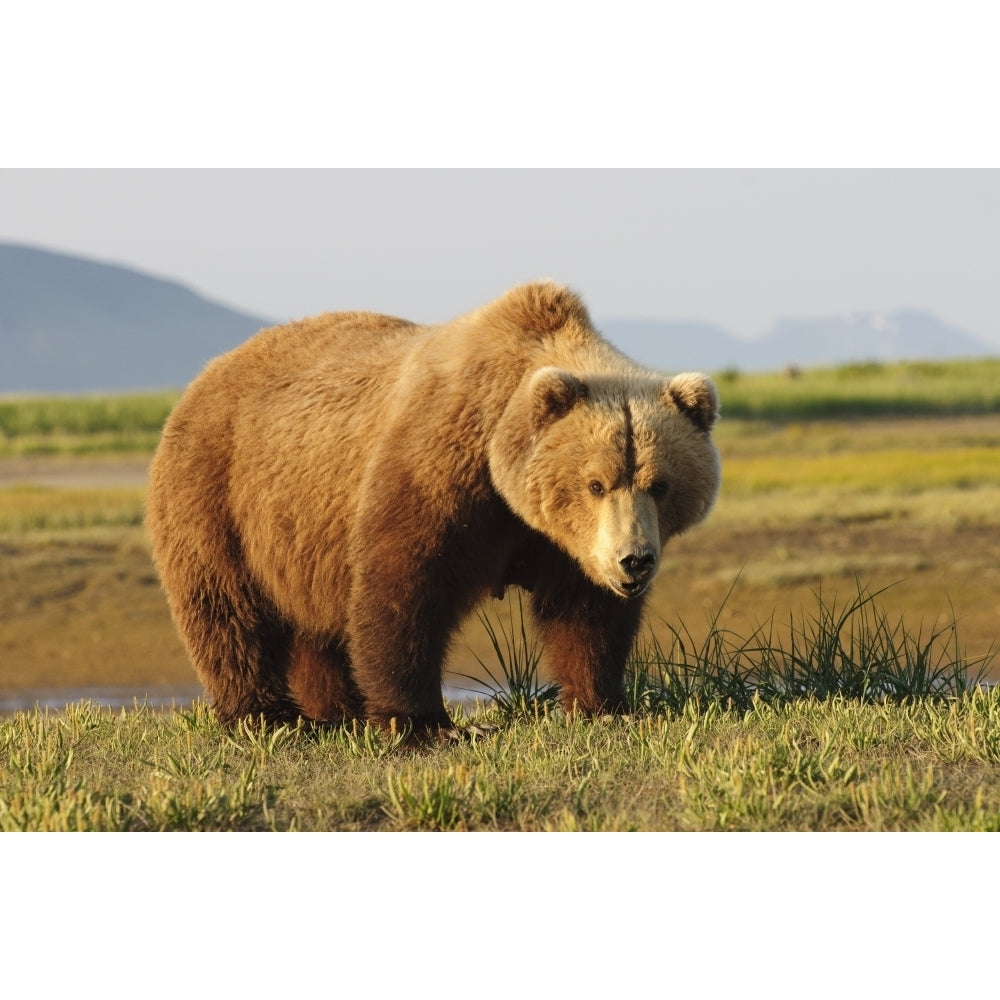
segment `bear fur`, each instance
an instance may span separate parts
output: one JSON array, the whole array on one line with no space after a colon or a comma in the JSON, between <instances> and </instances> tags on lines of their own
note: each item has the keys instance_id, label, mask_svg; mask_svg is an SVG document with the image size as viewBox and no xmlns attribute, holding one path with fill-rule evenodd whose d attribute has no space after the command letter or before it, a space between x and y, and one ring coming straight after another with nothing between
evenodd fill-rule
<instances>
[{"instance_id":1,"label":"bear fur","mask_svg":"<svg viewBox=\"0 0 1000 1000\"><path fill-rule=\"evenodd\" d=\"M514 584L528 590L536 632L565 706L588 714L621 710L623 669L666 541L705 518L719 490L719 461L710 437L719 404L711 380L698 373L665 378L634 364L600 337L580 299L567 288L543 281L515 288L494 302L441 326L424 326L368 312L332 313L263 331L209 365L184 393L168 419L151 466L147 516L155 561L177 626L218 717L225 722L259 714L272 721L369 719L384 727L410 725L421 735L451 726L442 698L442 671L451 635L481 600Z\"/></svg>"}]
</instances>

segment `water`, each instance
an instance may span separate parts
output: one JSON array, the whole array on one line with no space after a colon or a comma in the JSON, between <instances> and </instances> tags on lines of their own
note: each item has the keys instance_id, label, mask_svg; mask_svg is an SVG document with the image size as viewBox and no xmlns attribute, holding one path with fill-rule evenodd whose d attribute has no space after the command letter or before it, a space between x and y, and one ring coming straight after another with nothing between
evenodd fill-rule
<instances>
[{"instance_id":1,"label":"water","mask_svg":"<svg viewBox=\"0 0 1000 1000\"><path fill-rule=\"evenodd\" d=\"M189 707L194 700L203 696L203 691L198 685L180 687L154 687L142 688L109 686L77 688L41 689L31 689L0 694L0 712L8 713L20 710L31 710L35 708L61 710L67 705L82 701L92 701L99 706L115 708L132 708L137 704L159 709Z\"/></svg>"},{"instance_id":2,"label":"water","mask_svg":"<svg viewBox=\"0 0 1000 1000\"><path fill-rule=\"evenodd\" d=\"M85 701L90 701L99 706L113 708L132 708L137 705L157 709L175 709L188 708L196 700L204 697L203 689L196 685L184 686L152 686L143 688L111 686L47 689L30 689L0 694L0 714L8 714L17 711L30 711L36 708L43 709L62 710L69 704ZM445 699L452 704L460 703L471 709L477 700L485 701L489 699L485 693L468 690L463 687L444 685L443 692ZM473 683L466 682L471 689Z\"/></svg>"}]
</instances>

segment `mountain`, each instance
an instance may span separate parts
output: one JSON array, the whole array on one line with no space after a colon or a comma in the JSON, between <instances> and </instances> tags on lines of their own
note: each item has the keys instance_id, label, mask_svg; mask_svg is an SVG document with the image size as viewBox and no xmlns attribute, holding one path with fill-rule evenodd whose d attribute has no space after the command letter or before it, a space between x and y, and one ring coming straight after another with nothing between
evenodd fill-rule
<instances>
[{"instance_id":1,"label":"mountain","mask_svg":"<svg viewBox=\"0 0 1000 1000\"><path fill-rule=\"evenodd\" d=\"M763 336L750 340L738 338L717 327L701 323L618 319L600 323L603 334L624 352L651 367L668 371L699 369L717 371L732 368L748 371L775 371L791 366L809 367L841 364L851 362L983 357L1000 353L999 348L947 323L927 311L902 309L888 313L867 312L835 317L781 319Z\"/></svg>"},{"instance_id":2,"label":"mountain","mask_svg":"<svg viewBox=\"0 0 1000 1000\"><path fill-rule=\"evenodd\" d=\"M717 371L728 368L747 369L746 359L750 356L750 342L740 340L718 326L696 321L664 321L637 319L613 319L595 324L612 344L637 361L651 368L674 372L698 370Z\"/></svg>"},{"instance_id":3,"label":"mountain","mask_svg":"<svg viewBox=\"0 0 1000 1000\"><path fill-rule=\"evenodd\" d=\"M929 312L910 309L902 309L889 313L857 313L846 317L788 320L778 322L760 342L772 361L783 358L782 364L797 364L801 366L829 365L846 361L883 361L982 356L998 352L994 348L965 331L947 324Z\"/></svg>"},{"instance_id":4,"label":"mountain","mask_svg":"<svg viewBox=\"0 0 1000 1000\"><path fill-rule=\"evenodd\" d=\"M270 322L208 301L186 287L126 268L25 246L0 244L0 392L77 392L186 386L209 359L237 345Z\"/></svg>"},{"instance_id":5,"label":"mountain","mask_svg":"<svg viewBox=\"0 0 1000 1000\"><path fill-rule=\"evenodd\" d=\"M25 246L0 244L0 392L77 392L184 387L211 358L235 346L272 321L224 307L175 282L158 279L131 269ZM716 372L729 368L764 371L854 361L987 356L1000 350L926 312L903 309L888 314L860 313L849 316L780 320L764 335L749 341L708 323L620 318L597 324L610 341L637 360L662 371L699 370Z\"/></svg>"}]
</instances>

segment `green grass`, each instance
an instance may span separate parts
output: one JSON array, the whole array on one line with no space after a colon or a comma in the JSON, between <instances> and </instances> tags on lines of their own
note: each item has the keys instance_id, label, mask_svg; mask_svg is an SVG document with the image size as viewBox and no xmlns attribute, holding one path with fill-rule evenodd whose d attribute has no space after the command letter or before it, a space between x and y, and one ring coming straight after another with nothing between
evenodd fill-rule
<instances>
[{"instance_id":1,"label":"green grass","mask_svg":"<svg viewBox=\"0 0 1000 1000\"><path fill-rule=\"evenodd\" d=\"M633 659L629 677L630 715L589 720L564 714L536 683L520 699L454 711L459 725L494 723L497 730L422 751L364 725L326 728L271 726L248 719L232 729L221 728L205 704L160 713L141 706L117 712L84 701L59 712L18 712L0 724L0 829L7 830L994 830L1000 829L1000 689L971 686L976 667L963 659L953 624L920 637L878 611L876 596L860 589L856 599L841 608L818 601L784 646L760 628L747 639L717 630L697 649L678 638L672 650L643 650ZM511 617L493 622L499 671L532 683L530 639Z\"/></svg>"},{"instance_id":2,"label":"green grass","mask_svg":"<svg viewBox=\"0 0 1000 1000\"><path fill-rule=\"evenodd\" d=\"M822 369L807 369L793 377L786 374L753 374L730 370L717 375L724 420L788 421L883 416L931 416L1000 413L1000 358L938 362L866 363ZM163 424L179 394L174 392L75 397L0 398L0 455L79 454L145 452L154 449Z\"/></svg>"},{"instance_id":3,"label":"green grass","mask_svg":"<svg viewBox=\"0 0 1000 1000\"><path fill-rule=\"evenodd\" d=\"M518 588L513 596L508 592L504 613L479 612L478 617L484 628L495 658L493 665L473 653L486 679L464 674L456 675L474 686L465 689L474 694L488 693L493 708L504 721L517 716L536 714L542 705L554 706L558 700L558 686L543 679L541 675L541 651L533 636L528 631L521 598L521 592Z\"/></svg>"},{"instance_id":4,"label":"green grass","mask_svg":"<svg viewBox=\"0 0 1000 1000\"><path fill-rule=\"evenodd\" d=\"M901 616L893 618L878 604L882 592L872 593L859 583L855 597L847 602L828 601L817 592L815 609L790 616L786 628L773 617L744 636L718 626L723 608L716 610L705 638L696 643L685 625L666 626L673 639L668 649L652 636L636 650L630 662L625 692L636 711L684 711L692 701L700 705L715 704L745 712L762 702L779 705L803 698L845 697L865 702L960 696L978 685L995 656L992 649L978 659L969 659L962 647L955 618L913 630Z\"/></svg>"},{"instance_id":5,"label":"green grass","mask_svg":"<svg viewBox=\"0 0 1000 1000\"><path fill-rule=\"evenodd\" d=\"M143 394L72 397L0 398L0 455L89 454L140 452L153 451L164 423L178 395L175 391Z\"/></svg>"},{"instance_id":6,"label":"green grass","mask_svg":"<svg viewBox=\"0 0 1000 1000\"><path fill-rule=\"evenodd\" d=\"M976 360L853 364L832 368L807 369L796 374L749 374L731 370L717 376L723 418L776 420L811 419L851 417L981 414L1000 412L1000 358Z\"/></svg>"},{"instance_id":7,"label":"green grass","mask_svg":"<svg viewBox=\"0 0 1000 1000\"><path fill-rule=\"evenodd\" d=\"M20 712L0 726L0 830L157 830L494 830L1000 830L1000 691L993 688L946 699L864 702L839 696L823 701L808 697L777 705L760 701L744 712L690 701L682 712L583 721L546 708L535 718L512 719L495 735L419 753L397 746L367 729L313 730L248 724L232 732L221 729L205 706L160 713L141 707L116 713L84 701L58 713Z\"/></svg>"}]
</instances>

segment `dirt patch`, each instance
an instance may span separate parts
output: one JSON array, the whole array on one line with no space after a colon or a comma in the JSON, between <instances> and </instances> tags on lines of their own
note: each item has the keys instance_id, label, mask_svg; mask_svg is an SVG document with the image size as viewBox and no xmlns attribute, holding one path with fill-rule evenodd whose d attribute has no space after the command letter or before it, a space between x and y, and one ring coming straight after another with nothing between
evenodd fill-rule
<instances>
[{"instance_id":1,"label":"dirt patch","mask_svg":"<svg viewBox=\"0 0 1000 1000\"><path fill-rule=\"evenodd\" d=\"M67 456L16 456L0 458L0 488L22 485L30 485L61 489L84 488L144 487L148 477L149 456L126 455L95 458Z\"/></svg>"},{"instance_id":2,"label":"dirt patch","mask_svg":"<svg viewBox=\"0 0 1000 1000\"><path fill-rule=\"evenodd\" d=\"M193 676L183 649L174 631L140 528L66 539L4 543L0 565L0 693L27 688L79 687L94 685L159 685L190 684Z\"/></svg>"}]
</instances>

